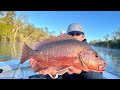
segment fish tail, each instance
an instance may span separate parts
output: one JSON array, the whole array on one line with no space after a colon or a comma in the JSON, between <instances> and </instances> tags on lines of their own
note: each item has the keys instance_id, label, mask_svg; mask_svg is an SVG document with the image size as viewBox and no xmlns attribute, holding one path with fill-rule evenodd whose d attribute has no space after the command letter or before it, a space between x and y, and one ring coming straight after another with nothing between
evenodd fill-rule
<instances>
[{"instance_id":1,"label":"fish tail","mask_svg":"<svg viewBox=\"0 0 120 90\"><path fill-rule=\"evenodd\" d=\"M22 55L20 61L21 64L25 62L25 61L29 59L31 48L24 42L22 49Z\"/></svg>"}]
</instances>

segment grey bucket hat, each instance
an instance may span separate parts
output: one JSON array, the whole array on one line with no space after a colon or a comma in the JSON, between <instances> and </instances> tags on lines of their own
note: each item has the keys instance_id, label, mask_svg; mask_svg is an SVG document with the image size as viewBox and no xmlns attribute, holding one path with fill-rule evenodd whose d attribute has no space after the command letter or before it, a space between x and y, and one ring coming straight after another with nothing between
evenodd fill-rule
<instances>
[{"instance_id":1,"label":"grey bucket hat","mask_svg":"<svg viewBox=\"0 0 120 90\"><path fill-rule=\"evenodd\" d=\"M67 31L68 34L72 34L76 33L83 34L84 36L84 32L82 26L78 23L73 23L69 25Z\"/></svg>"}]
</instances>

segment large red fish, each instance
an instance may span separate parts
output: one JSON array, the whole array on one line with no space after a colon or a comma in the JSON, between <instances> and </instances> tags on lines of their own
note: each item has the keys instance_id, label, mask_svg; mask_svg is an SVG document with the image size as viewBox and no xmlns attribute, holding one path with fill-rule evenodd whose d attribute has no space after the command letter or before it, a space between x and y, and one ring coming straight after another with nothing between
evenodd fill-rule
<instances>
[{"instance_id":1,"label":"large red fish","mask_svg":"<svg viewBox=\"0 0 120 90\"><path fill-rule=\"evenodd\" d=\"M57 73L61 74L63 70L64 72L66 69L66 73L69 67L73 67L77 69L77 70L90 71L98 72L102 72L106 70L105 68L106 64L100 55L87 44L83 42L79 41L75 39L71 36L66 34L64 34L57 37L52 37L54 38L44 40L39 43L39 42L34 45L34 49L31 49L25 42L22 50L21 63L21 64L25 62L26 60L31 59L31 63L30 64L35 71L38 72L42 71L43 70L47 70L48 68L48 74L53 76L57 74L56 72L59 72Z\"/></svg>"}]
</instances>

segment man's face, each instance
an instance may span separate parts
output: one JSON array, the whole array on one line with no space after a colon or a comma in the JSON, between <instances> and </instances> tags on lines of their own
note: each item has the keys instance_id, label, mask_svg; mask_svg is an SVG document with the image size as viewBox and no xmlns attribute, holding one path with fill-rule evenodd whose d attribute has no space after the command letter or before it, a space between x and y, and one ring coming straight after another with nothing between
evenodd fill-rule
<instances>
[{"instance_id":1,"label":"man's face","mask_svg":"<svg viewBox=\"0 0 120 90\"><path fill-rule=\"evenodd\" d=\"M74 35L73 37L78 40L81 41L83 41L85 38L85 36L81 34L82 35L76 35L78 36Z\"/></svg>"}]
</instances>

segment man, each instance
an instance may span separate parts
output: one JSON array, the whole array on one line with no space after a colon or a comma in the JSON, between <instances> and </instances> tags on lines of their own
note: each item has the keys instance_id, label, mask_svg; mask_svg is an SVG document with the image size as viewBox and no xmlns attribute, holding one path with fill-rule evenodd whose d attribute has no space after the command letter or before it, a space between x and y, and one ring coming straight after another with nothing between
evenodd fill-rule
<instances>
[{"instance_id":1,"label":"man","mask_svg":"<svg viewBox=\"0 0 120 90\"><path fill-rule=\"evenodd\" d=\"M101 72L82 72L79 74L74 74L68 75L70 74L66 73L63 75L63 79L102 79L103 77ZM86 42L88 41L86 41L83 29L79 23L73 23L69 25L67 30L67 34L71 35L76 39L80 41L88 43Z\"/></svg>"}]
</instances>

